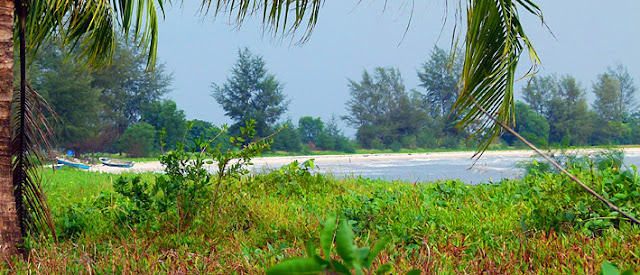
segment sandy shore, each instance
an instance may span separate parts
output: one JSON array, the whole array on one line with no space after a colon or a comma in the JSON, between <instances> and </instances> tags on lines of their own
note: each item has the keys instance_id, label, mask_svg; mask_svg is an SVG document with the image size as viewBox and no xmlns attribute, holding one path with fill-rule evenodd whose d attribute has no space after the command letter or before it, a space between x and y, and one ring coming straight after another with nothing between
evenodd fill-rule
<instances>
[{"instance_id":1,"label":"sandy shore","mask_svg":"<svg viewBox=\"0 0 640 275\"><path fill-rule=\"evenodd\" d=\"M421 153L366 154L348 155L326 155L304 156L266 157L254 158L253 161L255 169L273 168L277 168L283 165L288 164L296 160L301 163L310 159L314 159L314 163L318 165L329 164L333 165L363 162L378 161L426 160L441 159L470 159L473 155L474 151L466 151L462 152L443 152ZM144 172L161 172L165 169L158 161L135 163L134 167L130 168L123 168L111 167L100 164L98 165L92 165L89 171L118 174L125 172L139 173ZM530 150L513 150L509 151L486 151L483 156L505 156L524 157L533 156L534 152ZM570 151L571 153L584 154L590 154L599 151L603 149L580 149ZM624 148L625 154L636 154L640 153L640 148ZM210 168L215 171L215 166L211 165Z\"/></svg>"}]
</instances>

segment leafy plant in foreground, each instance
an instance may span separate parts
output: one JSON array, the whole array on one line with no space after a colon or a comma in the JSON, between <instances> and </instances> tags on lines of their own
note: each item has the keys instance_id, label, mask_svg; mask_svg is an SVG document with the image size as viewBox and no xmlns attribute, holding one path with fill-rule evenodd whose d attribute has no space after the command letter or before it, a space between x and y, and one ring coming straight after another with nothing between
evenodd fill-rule
<instances>
[{"instance_id":1,"label":"leafy plant in foreground","mask_svg":"<svg viewBox=\"0 0 640 275\"><path fill-rule=\"evenodd\" d=\"M638 273L634 273L631 269L625 271L621 273L619 271L616 267L607 261L606 261L602 263L602 268L599 274L604 275L635 275Z\"/></svg>"},{"instance_id":2,"label":"leafy plant in foreground","mask_svg":"<svg viewBox=\"0 0 640 275\"><path fill-rule=\"evenodd\" d=\"M270 147L271 141L270 136L256 141L251 141L256 132L253 127L254 121L248 121L245 127L241 127L242 136L231 137L230 141L234 146L230 148L220 141L215 146L211 144L222 136L226 127L214 138L206 140L202 137L194 141L195 146L185 149L184 143L178 143L177 149L159 157L160 161L165 167L165 174L155 176L155 184L149 184L140 180L140 176L129 179L121 177L113 185L116 196L109 192L100 195L94 206L116 223L134 226L149 222L152 227L162 224L173 226L180 233L189 227L208 206L213 216L217 214L217 203L226 180L231 177L239 177L249 172L244 166L250 164L251 158L259 155ZM69 223L72 235L81 228ZM149 217L166 217L165 222ZM213 173L210 165L217 165L218 170ZM73 218L73 211L68 216Z\"/></svg>"},{"instance_id":3,"label":"leafy plant in foreground","mask_svg":"<svg viewBox=\"0 0 640 275\"><path fill-rule=\"evenodd\" d=\"M340 220L336 228L336 216L332 215L327 218L324 224L320 239L320 245L324 258L316 253L316 249L313 243L308 242L306 246L307 258L291 258L283 261L267 270L266 273L270 275L287 274L321 274L327 272L334 274L353 274L352 269L357 274L363 274L363 269L369 269L375 258L386 246L389 240L388 238L382 238L370 249L367 247L357 247L354 242L354 235L352 230L344 219ZM378 267L375 274L389 274L392 270L391 264L383 264ZM335 260L331 258L331 252L335 241L335 250L342 261ZM409 275L419 274L419 270L413 270L406 273Z\"/></svg>"},{"instance_id":4,"label":"leafy plant in foreground","mask_svg":"<svg viewBox=\"0 0 640 275\"><path fill-rule=\"evenodd\" d=\"M250 141L256 134L255 121L248 120L245 127L240 128L241 136L231 137L230 141L235 147L224 150L222 142L212 147L211 142L217 139L220 135L210 140L199 139L195 141L195 146L188 152L184 150L184 143L178 143L178 149L160 157L160 162L166 166L165 171L166 175L157 177L154 193L162 193L161 199L157 202L162 210L172 207L176 207L179 220L179 228L184 228L188 226L207 201L212 206L211 213L215 213L223 180L229 176L236 177L246 174L248 170L244 168L246 164L251 164L251 158L260 155L264 150L269 150L271 142L270 136L256 141ZM210 164L217 164L217 171L214 175L206 169L205 164ZM225 125L220 134L227 130Z\"/></svg>"}]
</instances>

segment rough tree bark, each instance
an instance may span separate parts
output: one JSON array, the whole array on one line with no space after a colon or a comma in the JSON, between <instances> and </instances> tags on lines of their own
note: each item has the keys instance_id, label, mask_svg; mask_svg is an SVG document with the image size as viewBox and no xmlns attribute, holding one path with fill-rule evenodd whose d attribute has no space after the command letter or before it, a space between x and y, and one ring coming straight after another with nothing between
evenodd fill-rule
<instances>
[{"instance_id":1,"label":"rough tree bark","mask_svg":"<svg viewBox=\"0 0 640 275\"><path fill-rule=\"evenodd\" d=\"M21 241L21 237L20 223L17 211L12 176L11 135L11 125L10 121L11 113L11 107L13 88L13 45L14 23L14 0L0 0L0 252L3 258L7 261L10 256L19 254L17 244Z\"/></svg>"}]
</instances>

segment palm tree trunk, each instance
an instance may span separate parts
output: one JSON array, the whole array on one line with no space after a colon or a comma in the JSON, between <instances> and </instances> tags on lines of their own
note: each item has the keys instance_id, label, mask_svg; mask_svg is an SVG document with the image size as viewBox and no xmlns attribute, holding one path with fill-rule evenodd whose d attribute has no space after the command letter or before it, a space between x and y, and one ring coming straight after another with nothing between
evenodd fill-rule
<instances>
[{"instance_id":1,"label":"palm tree trunk","mask_svg":"<svg viewBox=\"0 0 640 275\"><path fill-rule=\"evenodd\" d=\"M10 121L13 86L13 66L14 0L0 0L0 253L6 261L10 256L19 254L17 245L21 240L21 234L20 223L17 211L12 174L11 135L11 125Z\"/></svg>"}]
</instances>

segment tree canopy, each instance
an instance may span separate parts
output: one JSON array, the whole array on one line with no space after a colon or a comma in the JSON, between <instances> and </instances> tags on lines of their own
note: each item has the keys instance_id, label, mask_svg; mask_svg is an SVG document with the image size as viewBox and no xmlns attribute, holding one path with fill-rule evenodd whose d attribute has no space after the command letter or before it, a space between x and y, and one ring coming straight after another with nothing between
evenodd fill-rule
<instances>
[{"instance_id":1,"label":"tree canopy","mask_svg":"<svg viewBox=\"0 0 640 275\"><path fill-rule=\"evenodd\" d=\"M225 111L225 115L232 119L234 123L231 130L237 129L243 125L247 121L251 119L256 120L255 128L259 136L265 136L272 125L285 113L288 108L289 102L283 92L283 85L275 77L275 75L268 73L265 62L261 56L253 54L247 47L238 51L238 58L235 65L230 72L232 74L222 86L212 83L212 95Z\"/></svg>"},{"instance_id":2,"label":"tree canopy","mask_svg":"<svg viewBox=\"0 0 640 275\"><path fill-rule=\"evenodd\" d=\"M349 114L342 117L348 124L357 128L357 140L365 148L387 147L395 143L400 143L403 136L415 134L424 127L426 114L420 107L420 99L412 98L415 94L410 95L405 89L404 83L401 74L398 69L378 67L371 76L368 71L364 70L361 81L349 80L349 90L352 97L346 102L346 107Z\"/></svg>"},{"instance_id":3,"label":"tree canopy","mask_svg":"<svg viewBox=\"0 0 640 275\"><path fill-rule=\"evenodd\" d=\"M426 90L425 95L428 102L428 107L432 117L445 117L450 115L456 98L458 97L459 91L458 83L460 78L462 66L461 59L451 60L451 54L436 46L433 47L429 60L423 63L420 71L418 71L418 77L420 81L420 86Z\"/></svg>"},{"instance_id":4,"label":"tree canopy","mask_svg":"<svg viewBox=\"0 0 640 275\"><path fill-rule=\"evenodd\" d=\"M115 47L111 64L98 70L85 67L83 58L76 55L67 56L68 49L55 41L43 48L35 58L29 71L33 86L49 104L54 113L46 115L51 119L57 115L60 125L57 129L57 145L66 148L73 149L80 153L87 151L107 151L116 150L115 143L128 127L139 121L146 106L160 100L171 88L171 75L166 72L162 63L155 63L152 71L146 70L146 58L136 47L131 40L121 40Z\"/></svg>"}]
</instances>

